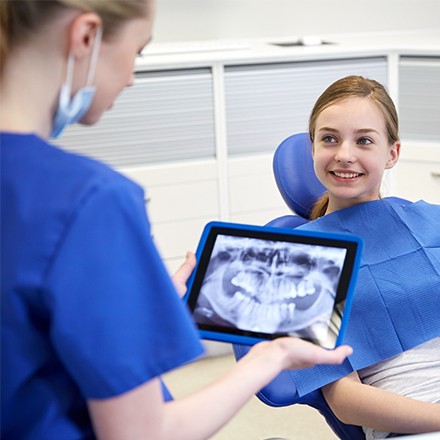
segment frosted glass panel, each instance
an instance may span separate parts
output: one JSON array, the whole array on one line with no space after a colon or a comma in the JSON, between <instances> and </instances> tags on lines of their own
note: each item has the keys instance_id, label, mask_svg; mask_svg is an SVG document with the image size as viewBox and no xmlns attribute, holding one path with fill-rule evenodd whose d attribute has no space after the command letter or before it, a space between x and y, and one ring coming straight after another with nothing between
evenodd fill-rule
<instances>
[{"instance_id":1,"label":"frosted glass panel","mask_svg":"<svg viewBox=\"0 0 440 440\"><path fill-rule=\"evenodd\" d=\"M113 109L105 114L101 121L94 127L73 126L67 130L58 143L68 149L89 155L115 166L137 165L190 159L211 158L215 157L214 120L212 77L210 69L190 69L186 70L141 73L137 75L135 87L126 88L116 101Z\"/></svg>"},{"instance_id":2,"label":"frosted glass panel","mask_svg":"<svg viewBox=\"0 0 440 440\"><path fill-rule=\"evenodd\" d=\"M299 62L246 66L227 67L225 75L227 138L229 154L233 155L273 151L282 140L293 133L307 131L307 123L309 115L315 101L328 85L341 77L354 74L366 76L387 85L387 58L372 58L310 62Z\"/></svg>"},{"instance_id":3,"label":"frosted glass panel","mask_svg":"<svg viewBox=\"0 0 440 440\"><path fill-rule=\"evenodd\" d=\"M432 141L440 141L440 58L430 58L402 57L400 64L400 73L399 80L400 94L399 98L401 133L402 138L407 138Z\"/></svg>"}]
</instances>

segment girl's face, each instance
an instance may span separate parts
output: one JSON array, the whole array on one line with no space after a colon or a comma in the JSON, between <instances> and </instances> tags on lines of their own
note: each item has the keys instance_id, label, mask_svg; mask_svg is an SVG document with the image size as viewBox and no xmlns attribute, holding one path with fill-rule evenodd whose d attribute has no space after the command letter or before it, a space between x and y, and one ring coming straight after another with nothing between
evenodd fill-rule
<instances>
[{"instance_id":1,"label":"girl's face","mask_svg":"<svg viewBox=\"0 0 440 440\"><path fill-rule=\"evenodd\" d=\"M110 37L108 41L103 40L101 46L98 59L94 81L93 82L96 86L96 93L91 107L81 122L85 124L93 124L97 122L105 111L110 109L118 95L125 87L133 85L134 81L134 66L136 57L150 40L152 31L152 18L145 18L133 19L127 22L122 28L118 30L116 35Z\"/></svg>"},{"instance_id":2,"label":"girl's face","mask_svg":"<svg viewBox=\"0 0 440 440\"><path fill-rule=\"evenodd\" d=\"M321 183L327 188L329 196L329 204L326 214L361 203L378 199L384 170L393 167L399 158L400 143L389 145L384 116L378 105L373 102L368 98L349 98L331 105L322 111L317 118L314 136L313 150L314 166L316 174Z\"/></svg>"}]
</instances>

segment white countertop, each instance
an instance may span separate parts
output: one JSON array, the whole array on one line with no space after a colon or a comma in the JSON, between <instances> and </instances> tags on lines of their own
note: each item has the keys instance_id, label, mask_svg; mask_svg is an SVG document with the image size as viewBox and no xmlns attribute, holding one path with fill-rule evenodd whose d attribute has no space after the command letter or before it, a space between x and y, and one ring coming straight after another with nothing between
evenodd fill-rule
<instances>
[{"instance_id":1,"label":"white countertop","mask_svg":"<svg viewBox=\"0 0 440 440\"><path fill-rule=\"evenodd\" d=\"M411 56L440 57L440 30L434 30L405 32L350 34L343 34L325 35L317 38L325 44L309 45L299 45L285 46L300 41L301 37L296 36L258 40L226 40L174 43L152 43L151 48L147 47L142 57L136 61L136 71L170 68L181 68L211 66L217 63L229 65L247 64L255 62L267 62L304 61L366 56L386 56L390 54L397 54ZM311 43L316 43L316 37L311 36Z\"/></svg>"}]
</instances>

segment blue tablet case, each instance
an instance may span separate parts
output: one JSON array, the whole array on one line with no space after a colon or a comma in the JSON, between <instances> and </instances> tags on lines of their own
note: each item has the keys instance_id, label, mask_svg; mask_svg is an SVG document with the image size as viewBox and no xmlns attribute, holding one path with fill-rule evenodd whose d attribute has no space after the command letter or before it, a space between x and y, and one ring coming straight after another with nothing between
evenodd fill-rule
<instances>
[{"instance_id":1,"label":"blue tablet case","mask_svg":"<svg viewBox=\"0 0 440 440\"><path fill-rule=\"evenodd\" d=\"M188 283L188 292L185 298L203 339L251 345L261 341L289 335L299 337L330 348L341 344L347 324L353 297L363 244L362 239L353 234L301 231L292 229L221 222L210 222L204 229L196 253L198 264Z\"/></svg>"}]
</instances>

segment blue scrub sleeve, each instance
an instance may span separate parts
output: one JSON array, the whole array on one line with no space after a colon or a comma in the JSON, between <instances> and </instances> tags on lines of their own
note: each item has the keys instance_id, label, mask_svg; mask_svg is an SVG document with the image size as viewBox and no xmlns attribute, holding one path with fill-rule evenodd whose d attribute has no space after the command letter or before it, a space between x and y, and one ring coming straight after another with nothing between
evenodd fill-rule
<instances>
[{"instance_id":1,"label":"blue scrub sleeve","mask_svg":"<svg viewBox=\"0 0 440 440\"><path fill-rule=\"evenodd\" d=\"M114 184L106 182L92 186L68 222L68 226L46 277L46 302L51 314L50 336L60 359L81 390L85 398L104 398L120 394L141 384L200 355L203 351L198 335L187 310L180 300L152 241L144 206L142 190L130 181Z\"/></svg>"}]
</instances>

